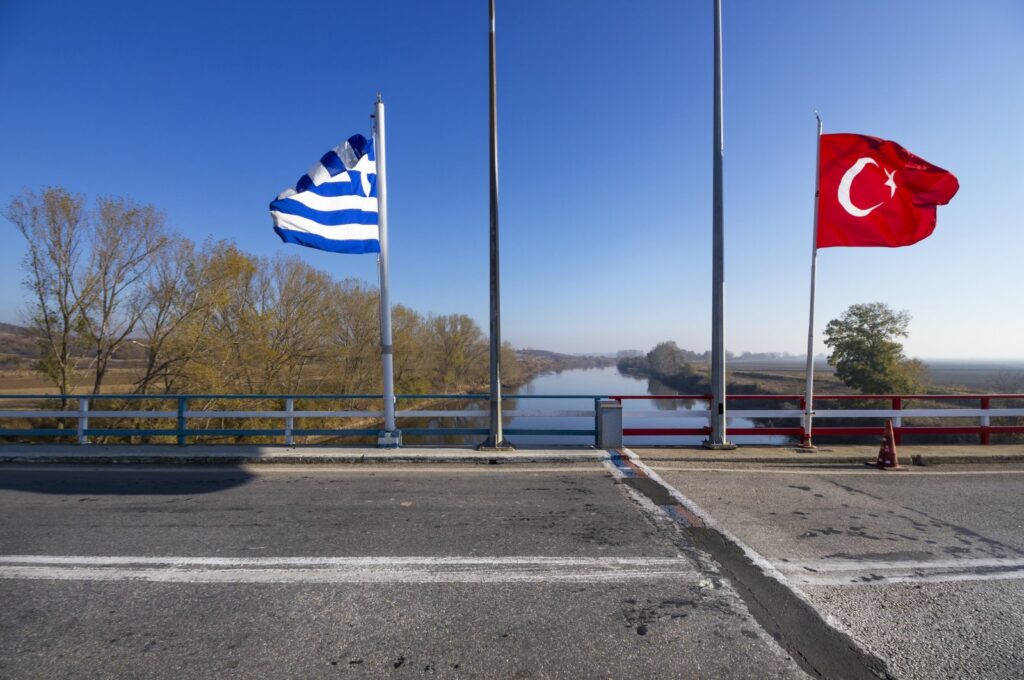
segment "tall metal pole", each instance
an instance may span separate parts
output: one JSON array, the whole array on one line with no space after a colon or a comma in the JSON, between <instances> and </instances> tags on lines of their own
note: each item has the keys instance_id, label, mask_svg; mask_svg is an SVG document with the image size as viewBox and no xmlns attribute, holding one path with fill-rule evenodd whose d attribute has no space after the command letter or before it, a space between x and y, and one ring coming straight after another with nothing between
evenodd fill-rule
<instances>
[{"instance_id":1,"label":"tall metal pole","mask_svg":"<svg viewBox=\"0 0 1024 680\"><path fill-rule=\"evenodd\" d=\"M703 443L706 447L719 449L736 448L727 440L726 413L726 387L724 321L724 221L723 198L723 155L724 149L723 128L722 57L721 0L714 0L714 115L713 148L713 254L711 378L712 397L711 410L711 437Z\"/></svg>"},{"instance_id":2,"label":"tall metal pole","mask_svg":"<svg viewBox=\"0 0 1024 680\"><path fill-rule=\"evenodd\" d=\"M389 296L388 240L385 125L385 111L381 96L378 93L374 115L374 148L376 159L376 183L378 202L380 252L378 258L378 264L380 284L380 297L381 351L383 374L383 390L384 430L378 435L378 446L391 448L401 446L401 432L396 429L391 311Z\"/></svg>"},{"instance_id":3,"label":"tall metal pole","mask_svg":"<svg viewBox=\"0 0 1024 680\"><path fill-rule=\"evenodd\" d=\"M813 394L814 315L815 309L816 266L817 248L819 201L820 177L820 152L822 128L822 121L816 112L817 126L815 173L814 211L812 242L811 272L808 335L807 346L805 400L805 410L801 448L814 448L812 440Z\"/></svg>"},{"instance_id":4,"label":"tall metal pole","mask_svg":"<svg viewBox=\"0 0 1024 680\"><path fill-rule=\"evenodd\" d=\"M495 20L495 0L489 0L490 29L489 40L490 127L490 330L490 423L488 439L480 446L487 449L512 448L504 438L502 429L501 374L500 276L499 257L497 112Z\"/></svg>"}]
</instances>

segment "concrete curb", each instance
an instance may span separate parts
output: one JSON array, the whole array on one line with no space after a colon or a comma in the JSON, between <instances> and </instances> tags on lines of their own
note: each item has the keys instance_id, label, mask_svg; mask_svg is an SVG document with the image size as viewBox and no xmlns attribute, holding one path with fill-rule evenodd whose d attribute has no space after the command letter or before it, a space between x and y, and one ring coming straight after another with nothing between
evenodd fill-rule
<instances>
[{"instance_id":1,"label":"concrete curb","mask_svg":"<svg viewBox=\"0 0 1024 680\"><path fill-rule=\"evenodd\" d=\"M857 465L877 460L878 445L831 445L808 451L789 446L749 446L726 452L708 450L700 447L630 447L643 461L653 464L669 462L695 463L816 466ZM910 444L897 447L901 466L926 465L991 464L1024 463L1024 447L1018 444L1002 445L920 445Z\"/></svg>"},{"instance_id":2,"label":"concrete curb","mask_svg":"<svg viewBox=\"0 0 1024 680\"><path fill-rule=\"evenodd\" d=\"M804 466L827 465L862 465L875 459L870 456L818 456L814 455L786 457L767 457L761 456L747 457L735 456L730 458L722 457L681 456L675 457L645 457L638 451L638 455L648 463L657 464L668 462L707 463L797 465ZM983 455L964 454L960 455L922 456L923 465L974 464L1024 463L1024 455L1015 455L999 454L987 456ZM919 465L906 456L900 456L900 464L904 467Z\"/></svg>"},{"instance_id":3,"label":"concrete curb","mask_svg":"<svg viewBox=\"0 0 1024 680\"><path fill-rule=\"evenodd\" d=\"M263 449L259 447L219 447L207 449L188 447L179 450L174 447L162 447L158 450L140 451L127 451L119 447L104 447L98 450L85 450L77 446L59 447L49 446L42 450L31 450L32 447L20 447L16 450L0 450L0 464L151 464L212 465L290 464L295 465L328 464L408 464L425 463L494 465L499 464L539 464L597 462L607 459L607 453L599 450L480 452L473 450L421 450L295 449Z\"/></svg>"},{"instance_id":4,"label":"concrete curb","mask_svg":"<svg viewBox=\"0 0 1024 680\"><path fill-rule=\"evenodd\" d=\"M200 465L284 464L301 465L330 464L412 464L421 463L444 464L563 464L606 461L607 453L597 449L530 449L507 452L482 452L466 448L415 448L393 449L318 447L286 447L239 445L229 446L162 446L134 447L124 446L28 445L0 445L0 464L177 464ZM701 449L659 450L634 449L642 459L652 465L667 463L740 464L790 466L860 466L876 457L874 451L821 451L806 453L783 449L773 451L762 448L745 455L742 450L711 454ZM912 457L920 456L926 466L947 465L1024 463L1024 450L962 451L944 451L939 449L900 452L900 462L905 468L913 465Z\"/></svg>"}]
</instances>

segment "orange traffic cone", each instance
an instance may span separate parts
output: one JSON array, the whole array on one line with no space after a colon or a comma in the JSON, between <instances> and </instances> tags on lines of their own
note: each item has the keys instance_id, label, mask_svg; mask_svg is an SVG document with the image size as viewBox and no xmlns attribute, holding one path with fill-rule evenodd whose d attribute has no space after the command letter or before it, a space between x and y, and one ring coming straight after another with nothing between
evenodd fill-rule
<instances>
[{"instance_id":1,"label":"orange traffic cone","mask_svg":"<svg viewBox=\"0 0 1024 680\"><path fill-rule=\"evenodd\" d=\"M891 419L886 426L883 440L875 464L878 468L883 470L900 468L897 455L894 431Z\"/></svg>"}]
</instances>

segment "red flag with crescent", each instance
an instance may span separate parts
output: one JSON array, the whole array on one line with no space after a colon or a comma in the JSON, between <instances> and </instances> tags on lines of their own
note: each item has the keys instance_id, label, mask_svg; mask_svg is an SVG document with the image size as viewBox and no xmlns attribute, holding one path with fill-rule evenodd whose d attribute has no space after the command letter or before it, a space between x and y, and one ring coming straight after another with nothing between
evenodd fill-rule
<instances>
[{"instance_id":1,"label":"red flag with crescent","mask_svg":"<svg viewBox=\"0 0 1024 680\"><path fill-rule=\"evenodd\" d=\"M852 246L898 247L913 244L929 236L936 225L936 206L947 204L959 189L958 180L953 174L916 156L894 142L864 135L843 133L821 135L820 148L817 248Z\"/></svg>"}]
</instances>

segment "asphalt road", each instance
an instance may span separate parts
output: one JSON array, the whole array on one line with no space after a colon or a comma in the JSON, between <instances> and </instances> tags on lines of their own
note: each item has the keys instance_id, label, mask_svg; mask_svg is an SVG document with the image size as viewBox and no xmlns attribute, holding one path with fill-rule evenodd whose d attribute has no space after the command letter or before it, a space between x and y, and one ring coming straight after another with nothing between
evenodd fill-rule
<instances>
[{"instance_id":1,"label":"asphalt road","mask_svg":"<svg viewBox=\"0 0 1024 680\"><path fill-rule=\"evenodd\" d=\"M800 678L805 673L759 626L734 588L674 524L641 505L598 463L567 466L359 466L243 469L0 467L0 678L448 677L457 678Z\"/></svg>"},{"instance_id":2,"label":"asphalt road","mask_svg":"<svg viewBox=\"0 0 1024 680\"><path fill-rule=\"evenodd\" d=\"M652 464L662 478L710 514L718 524L766 559L825 614L888 664L891 673L900 678L1024 678L1024 469L1020 466L977 467L953 466L914 468L899 472L882 472L867 468L834 469L665 463Z\"/></svg>"}]
</instances>

